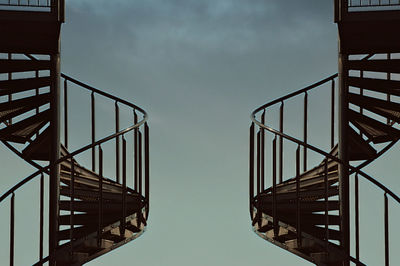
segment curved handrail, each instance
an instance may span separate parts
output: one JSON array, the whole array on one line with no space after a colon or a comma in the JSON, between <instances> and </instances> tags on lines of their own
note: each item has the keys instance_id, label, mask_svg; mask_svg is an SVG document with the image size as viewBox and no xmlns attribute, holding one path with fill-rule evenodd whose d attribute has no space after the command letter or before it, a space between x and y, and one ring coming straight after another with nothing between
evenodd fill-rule
<instances>
[{"instance_id":1,"label":"curved handrail","mask_svg":"<svg viewBox=\"0 0 400 266\"><path fill-rule=\"evenodd\" d=\"M314 146L299 140L295 138L280 132L277 130L262 124L262 123L256 120L255 117L252 117L252 121L262 128L282 137L288 140L296 143L299 145L323 155L327 158L331 159L347 167L356 173L357 173L380 188L384 191L399 203L400 203L400 197L378 181L364 172L360 170L353 166L347 164L338 158Z\"/></svg>"},{"instance_id":2,"label":"curved handrail","mask_svg":"<svg viewBox=\"0 0 400 266\"><path fill-rule=\"evenodd\" d=\"M357 167L352 166L344 162L338 158L314 146L304 142L270 127L265 125L261 122L256 119L256 114L262 110L266 109L268 107L286 100L315 88L327 82L332 80L338 76L337 73L302 89L294 92L282 97L263 105L252 112L250 117L253 123L257 124L260 127L283 138L296 143L299 145L318 153L347 167L353 171L352 173L357 173L367 180L375 185L389 195L400 204L400 197L398 196L388 188L378 181L369 175L359 169L359 166ZM393 146L395 143L390 143L386 148L385 146L384 152L387 151L389 146ZM372 56L370 55L365 58L369 58ZM364 167L366 165L360 164Z\"/></svg>"},{"instance_id":3,"label":"curved handrail","mask_svg":"<svg viewBox=\"0 0 400 266\"><path fill-rule=\"evenodd\" d=\"M105 137L93 143L87 145L58 159L54 164L59 164L75 156L88 150L127 133L141 126L147 122L148 116L146 112L141 108L132 103L126 101L108 93L104 92L89 85L79 81L65 74L60 75L67 80L93 92L116 101L117 102L127 105L132 108L139 111L143 114L143 118L134 125L126 128L115 133ZM39 170L25 178L11 188L0 197L0 202L1 202L10 195L14 193L22 186L33 179L40 174L48 171L51 165L43 167L30 160L26 160L21 153L16 150L13 146L8 143L3 141L4 144L19 156L29 163L33 166L39 169ZM26 55L33 60L37 60L36 58L30 55Z\"/></svg>"}]
</instances>

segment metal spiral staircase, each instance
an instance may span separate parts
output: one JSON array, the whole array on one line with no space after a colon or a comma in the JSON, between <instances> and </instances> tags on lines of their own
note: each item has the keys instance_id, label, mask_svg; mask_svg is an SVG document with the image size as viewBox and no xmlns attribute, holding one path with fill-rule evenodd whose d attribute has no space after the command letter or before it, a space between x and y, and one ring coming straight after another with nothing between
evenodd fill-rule
<instances>
[{"instance_id":1,"label":"metal spiral staircase","mask_svg":"<svg viewBox=\"0 0 400 266\"><path fill-rule=\"evenodd\" d=\"M81 265L137 238L144 232L147 222L149 210L149 131L146 112L134 104L92 87L64 74L60 74L60 50L59 39L64 10L64 1L52 0L50 1L10 1L0 5L0 32L3 38L0 44L0 140L12 151L36 169L34 173L23 179L0 197L0 204L10 204L10 217L1 217L2 222L9 221L10 234L9 241L10 252L9 264L14 265L16 256L24 252L17 244L15 234L19 229L16 225L16 213L21 212L15 207L17 198L28 199L23 189L30 183L38 182L38 212L39 221L38 228L31 228L39 233L37 244L38 256L30 264L39 265ZM74 109L79 109L78 98L90 106L87 114L89 122L74 123L74 119L79 120L84 113L72 115ZM71 140L70 136L75 130L80 134L89 133L88 142L75 144L76 138ZM114 113L112 122L105 120L109 113ZM103 129L110 134L99 133L99 127ZM46 207L45 199L50 203Z\"/></svg>"},{"instance_id":2,"label":"metal spiral staircase","mask_svg":"<svg viewBox=\"0 0 400 266\"><path fill-rule=\"evenodd\" d=\"M390 265L390 237L394 229L389 227L389 206L393 206L392 213L399 213L400 197L384 185L384 177L374 178L361 170L390 149L400 139L400 103L397 98L400 94L400 81L398 77L400 73L400 25L399 2L389 1L336 1L336 19L339 29L339 73L331 76L305 88L268 103L256 109L251 115L252 123L250 130L250 214L254 231L262 238L317 265L365 265L370 263L364 260L360 240L373 242L377 239L368 239L368 234L362 234L361 229L364 221L360 217L360 209L365 203L360 200L360 182L365 182L379 192L383 200L382 234L384 242L375 244L384 247L384 257L380 260L382 265ZM295 121L301 120L302 130L298 132L298 128L287 130L285 120ZM314 145L310 135L319 136L327 145L323 147ZM287 118L288 111L296 110L293 118ZM315 102L327 103L314 110ZM309 119L310 114L317 114L315 121ZM310 164L315 164L312 168L308 168Z\"/></svg>"}]
</instances>

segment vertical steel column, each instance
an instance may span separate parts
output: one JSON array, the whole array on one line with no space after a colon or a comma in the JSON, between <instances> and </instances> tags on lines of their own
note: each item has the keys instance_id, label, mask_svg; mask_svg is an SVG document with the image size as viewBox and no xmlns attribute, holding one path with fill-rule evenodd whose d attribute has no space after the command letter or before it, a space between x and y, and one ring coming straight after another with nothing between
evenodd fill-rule
<instances>
[{"instance_id":1,"label":"vertical steel column","mask_svg":"<svg viewBox=\"0 0 400 266\"><path fill-rule=\"evenodd\" d=\"M324 185L325 193L325 237L326 243L325 241L326 247L326 251L328 251L329 241L329 197L329 191L328 172L328 160L326 157L324 164L324 181L325 187Z\"/></svg>"},{"instance_id":2,"label":"vertical steel column","mask_svg":"<svg viewBox=\"0 0 400 266\"><path fill-rule=\"evenodd\" d=\"M356 258L359 262L360 257L359 256L359 180L358 173L356 173L355 178L355 220L355 244Z\"/></svg>"},{"instance_id":3,"label":"vertical steel column","mask_svg":"<svg viewBox=\"0 0 400 266\"><path fill-rule=\"evenodd\" d=\"M74 218L75 212L74 212L75 192L75 165L74 160L75 159L71 158L71 164L70 183L70 191L69 195L70 199L70 236L69 234L71 246L70 247L70 258L72 262L73 258L73 248L74 248L72 243L74 238L74 231L75 223Z\"/></svg>"},{"instance_id":4,"label":"vertical steel column","mask_svg":"<svg viewBox=\"0 0 400 266\"><path fill-rule=\"evenodd\" d=\"M58 244L57 234L59 227L58 221L59 211L59 199L60 195L59 191L60 177L60 166L56 162L60 156L60 44L59 46L60 41L58 38L58 49L56 54L51 55L51 73L52 81L50 89L51 91L51 96L50 109L52 109L50 126L52 134L51 141L50 168L49 197L49 265L54 266L56 262L56 251Z\"/></svg>"},{"instance_id":5,"label":"vertical steel column","mask_svg":"<svg viewBox=\"0 0 400 266\"><path fill-rule=\"evenodd\" d=\"M348 155L348 123L349 125L348 116L348 87L347 83L348 71L347 67L348 55L340 53L339 58L339 159L344 163L339 165L339 194L340 208L339 212L340 216L340 229L342 233L341 241L341 245L346 255L350 256L350 225L349 180L349 171L348 166L349 162ZM348 259L344 261L344 266L350 265Z\"/></svg>"},{"instance_id":6,"label":"vertical steel column","mask_svg":"<svg viewBox=\"0 0 400 266\"><path fill-rule=\"evenodd\" d=\"M391 100L391 98L390 93L387 93L387 101L390 102ZM389 71L387 74L387 80L391 80L391 74ZM387 55L387 60L391 60L391 55L389 52ZM391 122L390 118L387 118L387 124L390 125L391 123Z\"/></svg>"},{"instance_id":7,"label":"vertical steel column","mask_svg":"<svg viewBox=\"0 0 400 266\"><path fill-rule=\"evenodd\" d=\"M12 80L12 72L9 72L8 75L8 80ZM8 97L8 101L11 102L12 100L12 94L9 94ZM12 54L10 53L8 53L8 60L12 60ZM11 117L8 121L9 124L12 124L12 119Z\"/></svg>"},{"instance_id":8,"label":"vertical steel column","mask_svg":"<svg viewBox=\"0 0 400 266\"><path fill-rule=\"evenodd\" d=\"M299 146L296 151L296 221L297 241L297 246L300 247L302 246L302 238L301 219L301 209L300 184L300 146Z\"/></svg>"},{"instance_id":9,"label":"vertical steel column","mask_svg":"<svg viewBox=\"0 0 400 266\"><path fill-rule=\"evenodd\" d=\"M256 164L257 166L257 192L255 193L259 194L261 191L261 182L260 163L261 165L260 158L260 141L261 143L260 138L261 138L260 133L260 129L258 129L257 136L256 150L257 160Z\"/></svg>"}]
</instances>

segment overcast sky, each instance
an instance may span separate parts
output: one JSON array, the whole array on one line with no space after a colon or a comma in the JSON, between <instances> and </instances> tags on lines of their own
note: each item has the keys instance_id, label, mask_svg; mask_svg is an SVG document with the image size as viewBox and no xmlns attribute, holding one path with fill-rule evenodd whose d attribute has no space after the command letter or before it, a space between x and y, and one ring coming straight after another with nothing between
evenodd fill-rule
<instances>
[{"instance_id":1,"label":"overcast sky","mask_svg":"<svg viewBox=\"0 0 400 266\"><path fill-rule=\"evenodd\" d=\"M151 137L151 210L148 229L142 237L93 261L89 265L198 266L211 265L232 266L255 265L309 265L309 263L259 238L252 232L248 208L248 131L250 112L263 103L308 85L337 71L337 30L333 20L333 1L309 0L305 1L291 0L117 0L110 1L100 0L85 1L69 0L67 4L66 21L62 29L62 71L76 78L138 104L148 112ZM15 178L9 178L6 184L15 184Z\"/></svg>"}]
</instances>

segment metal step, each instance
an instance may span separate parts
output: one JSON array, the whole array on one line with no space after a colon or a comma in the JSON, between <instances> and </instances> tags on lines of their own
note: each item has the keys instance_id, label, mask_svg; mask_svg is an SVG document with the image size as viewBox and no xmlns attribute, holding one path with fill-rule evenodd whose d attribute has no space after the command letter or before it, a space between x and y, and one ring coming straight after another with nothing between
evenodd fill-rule
<instances>
[{"instance_id":1,"label":"metal step","mask_svg":"<svg viewBox=\"0 0 400 266\"><path fill-rule=\"evenodd\" d=\"M400 59L382 59L380 60L349 60L347 65L350 70L370 71L375 72L396 73L400 73Z\"/></svg>"},{"instance_id":2,"label":"metal step","mask_svg":"<svg viewBox=\"0 0 400 266\"><path fill-rule=\"evenodd\" d=\"M367 160L375 158L377 153L375 149L368 143L356 132L349 126L348 125L349 145L348 151L349 153L349 159L350 161L363 160Z\"/></svg>"},{"instance_id":3,"label":"metal step","mask_svg":"<svg viewBox=\"0 0 400 266\"><path fill-rule=\"evenodd\" d=\"M360 130L364 134L369 138L375 143L381 143L396 140L400 137L400 131L394 128L376 120L349 109L348 111L349 115L349 121Z\"/></svg>"},{"instance_id":4,"label":"metal step","mask_svg":"<svg viewBox=\"0 0 400 266\"><path fill-rule=\"evenodd\" d=\"M326 205L325 201L313 201L311 202L301 203L300 206L301 213L305 213L318 212L325 211L326 207ZM285 202L277 202L276 204L276 208L279 215L279 211L280 212L284 213L291 212L295 213L297 209L297 205L296 202L289 203ZM259 207L262 211L267 213L271 213L273 207L270 201L265 201L262 199L258 201ZM327 208L329 211L334 210L339 210L340 204L339 206L339 201L334 200L330 200L329 199Z\"/></svg>"},{"instance_id":5,"label":"metal step","mask_svg":"<svg viewBox=\"0 0 400 266\"><path fill-rule=\"evenodd\" d=\"M357 94L349 93L349 102L377 114L394 121L400 122L400 104L393 102L388 101L366 96L362 96Z\"/></svg>"},{"instance_id":6,"label":"metal step","mask_svg":"<svg viewBox=\"0 0 400 266\"><path fill-rule=\"evenodd\" d=\"M97 213L99 210L99 202L74 201L73 206L73 210L80 212ZM122 203L107 202L103 202L103 210L105 214L118 213L122 214ZM138 200L133 200L126 204L126 214L129 215L139 211L144 207L142 201ZM71 211L70 201L60 200L59 205L60 210L64 210Z\"/></svg>"},{"instance_id":7,"label":"metal step","mask_svg":"<svg viewBox=\"0 0 400 266\"><path fill-rule=\"evenodd\" d=\"M49 77L40 77L36 78L29 78L10 80L4 80L0 81L0 96L2 96L25 91L46 87L51 85L51 78Z\"/></svg>"},{"instance_id":8,"label":"metal step","mask_svg":"<svg viewBox=\"0 0 400 266\"><path fill-rule=\"evenodd\" d=\"M74 195L75 199L78 199L86 201L98 201L100 196L99 191L99 189L93 188L74 188ZM122 193L116 193L105 191L103 191L102 196L104 201L121 202L122 202ZM138 194L128 194L127 192L126 197L127 202L131 202L141 200L142 196ZM60 193L62 195L68 197L70 197L70 193L71 191L70 187L65 186L61 186Z\"/></svg>"},{"instance_id":9,"label":"metal step","mask_svg":"<svg viewBox=\"0 0 400 266\"><path fill-rule=\"evenodd\" d=\"M24 143L28 141L34 134L38 133L41 128L47 124L50 120L50 110L47 110L40 113L20 121L5 128L0 131L0 139L6 141L10 141L20 143Z\"/></svg>"},{"instance_id":10,"label":"metal step","mask_svg":"<svg viewBox=\"0 0 400 266\"><path fill-rule=\"evenodd\" d=\"M11 60L5 59L0 59L0 73L24 72L29 71L49 70L50 68L51 62L48 60L21 60L9 59Z\"/></svg>"},{"instance_id":11,"label":"metal step","mask_svg":"<svg viewBox=\"0 0 400 266\"><path fill-rule=\"evenodd\" d=\"M371 78L349 77L348 76L347 81L349 86L365 89L377 92L383 93L387 93L393 95L400 96L400 81L390 80L377 79Z\"/></svg>"},{"instance_id":12,"label":"metal step","mask_svg":"<svg viewBox=\"0 0 400 266\"><path fill-rule=\"evenodd\" d=\"M324 187L319 189L309 190L303 190L299 191L299 196L301 201L304 202L308 202L317 200L321 199L325 197L325 191ZM296 191L292 191L290 192L285 192L277 193L276 196L276 200L280 202L286 202L295 200L297 197L297 193ZM268 202L272 202L273 198L273 194L258 194L260 195L256 197L256 199L260 198L264 201ZM328 197L334 196L339 194L339 191L337 186L331 186L328 190Z\"/></svg>"},{"instance_id":13,"label":"metal step","mask_svg":"<svg viewBox=\"0 0 400 266\"><path fill-rule=\"evenodd\" d=\"M10 119L35 109L50 102L50 93L47 93L38 95L10 101L4 102L0 104L0 122L6 121Z\"/></svg>"}]
</instances>

